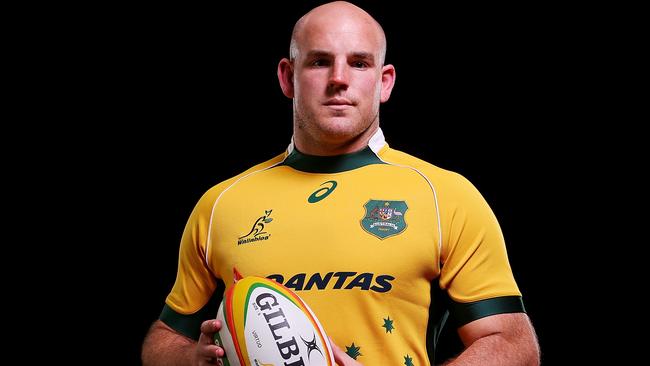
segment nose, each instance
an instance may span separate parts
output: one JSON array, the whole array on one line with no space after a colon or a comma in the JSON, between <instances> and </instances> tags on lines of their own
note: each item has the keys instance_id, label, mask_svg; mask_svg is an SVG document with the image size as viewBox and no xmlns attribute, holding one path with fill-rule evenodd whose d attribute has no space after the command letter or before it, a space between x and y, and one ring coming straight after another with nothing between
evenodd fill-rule
<instances>
[{"instance_id":1,"label":"nose","mask_svg":"<svg viewBox=\"0 0 650 366\"><path fill-rule=\"evenodd\" d=\"M332 64L328 85L333 88L344 88L348 86L349 82L348 66L346 60L338 60Z\"/></svg>"}]
</instances>

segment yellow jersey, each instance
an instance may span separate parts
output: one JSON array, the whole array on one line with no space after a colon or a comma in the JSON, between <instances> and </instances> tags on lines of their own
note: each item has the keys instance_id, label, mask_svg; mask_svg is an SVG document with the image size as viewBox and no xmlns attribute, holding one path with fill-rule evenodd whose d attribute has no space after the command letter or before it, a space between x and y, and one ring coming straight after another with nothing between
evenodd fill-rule
<instances>
[{"instance_id":1,"label":"yellow jersey","mask_svg":"<svg viewBox=\"0 0 650 366\"><path fill-rule=\"evenodd\" d=\"M291 143L286 152L213 187L202 196L189 218L181 242L177 278L161 315L161 320L183 334L198 339L200 322L215 317L217 308L206 305L211 298L220 296L233 282L233 267L244 276L253 275L271 278L294 290L314 311L330 337L352 357L367 365L428 365L432 363L436 337L447 310L457 326L494 314L524 311L521 295L511 271L501 230L494 214L476 188L463 177L391 148L385 142L382 131L378 130L364 150L340 156L311 156L300 153Z\"/></svg>"}]
</instances>

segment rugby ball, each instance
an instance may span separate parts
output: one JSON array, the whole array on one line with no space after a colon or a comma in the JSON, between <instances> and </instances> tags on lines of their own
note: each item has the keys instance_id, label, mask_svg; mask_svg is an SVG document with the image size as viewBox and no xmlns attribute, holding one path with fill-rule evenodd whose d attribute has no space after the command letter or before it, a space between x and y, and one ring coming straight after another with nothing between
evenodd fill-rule
<instances>
[{"instance_id":1,"label":"rugby ball","mask_svg":"<svg viewBox=\"0 0 650 366\"><path fill-rule=\"evenodd\" d=\"M291 290L272 280L261 277L249 276L238 280L225 293L217 314L217 319L221 321L222 327L214 337L215 343L225 349L224 366L335 366L332 349L325 331L315 315L303 300Z\"/></svg>"}]
</instances>

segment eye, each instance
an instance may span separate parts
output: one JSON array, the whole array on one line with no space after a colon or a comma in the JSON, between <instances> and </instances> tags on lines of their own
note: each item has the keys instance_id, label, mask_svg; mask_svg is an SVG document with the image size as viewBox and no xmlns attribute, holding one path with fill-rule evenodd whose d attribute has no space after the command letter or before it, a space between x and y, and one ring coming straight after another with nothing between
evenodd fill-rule
<instances>
[{"instance_id":1,"label":"eye","mask_svg":"<svg viewBox=\"0 0 650 366\"><path fill-rule=\"evenodd\" d=\"M317 67L321 67L326 66L329 64L327 60L325 59L319 58L321 59L315 59L309 64L312 66Z\"/></svg>"},{"instance_id":2,"label":"eye","mask_svg":"<svg viewBox=\"0 0 650 366\"><path fill-rule=\"evenodd\" d=\"M367 66L369 65L365 62L361 61L355 61L351 63L354 68L359 68L361 69L369 67Z\"/></svg>"}]
</instances>

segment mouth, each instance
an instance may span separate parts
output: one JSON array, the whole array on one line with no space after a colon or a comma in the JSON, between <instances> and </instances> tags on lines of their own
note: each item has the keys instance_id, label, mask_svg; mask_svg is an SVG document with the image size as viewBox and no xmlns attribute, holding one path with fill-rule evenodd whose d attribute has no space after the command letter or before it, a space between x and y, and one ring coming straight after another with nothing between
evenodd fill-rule
<instances>
[{"instance_id":1,"label":"mouth","mask_svg":"<svg viewBox=\"0 0 650 366\"><path fill-rule=\"evenodd\" d=\"M330 108L338 110L347 109L345 108L353 107L355 104L351 101L347 99L341 98L332 98L334 99L327 100L323 105Z\"/></svg>"}]
</instances>

